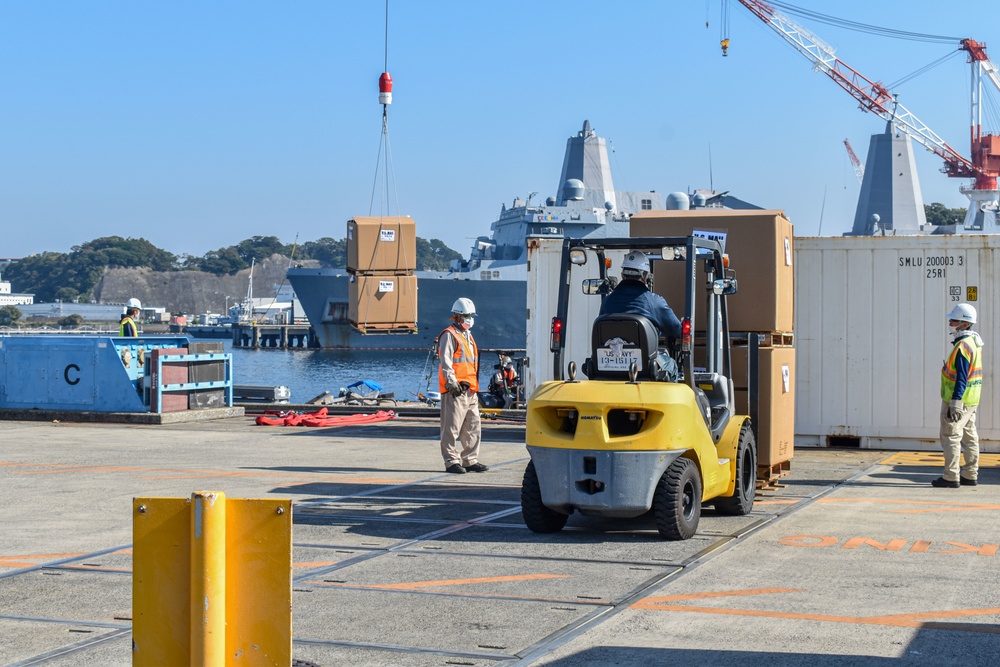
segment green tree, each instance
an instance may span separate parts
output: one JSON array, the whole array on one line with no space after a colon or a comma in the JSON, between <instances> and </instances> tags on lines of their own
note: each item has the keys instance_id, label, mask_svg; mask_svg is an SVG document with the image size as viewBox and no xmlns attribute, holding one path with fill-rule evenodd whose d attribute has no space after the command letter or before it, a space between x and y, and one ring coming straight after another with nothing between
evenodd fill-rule
<instances>
[{"instance_id":1,"label":"green tree","mask_svg":"<svg viewBox=\"0 0 1000 667\"><path fill-rule=\"evenodd\" d=\"M221 248L215 251L210 251L202 258L195 263L195 268L210 273L217 275L235 275L237 272L250 266L249 262L245 262L240 256L235 246L230 246L225 248Z\"/></svg>"},{"instance_id":2,"label":"green tree","mask_svg":"<svg viewBox=\"0 0 1000 667\"><path fill-rule=\"evenodd\" d=\"M329 237L324 237L315 241L311 241L301 244L297 250L296 259L309 259L319 261L323 267L346 267L346 252L347 244L346 239L337 240Z\"/></svg>"},{"instance_id":3,"label":"green tree","mask_svg":"<svg viewBox=\"0 0 1000 667\"><path fill-rule=\"evenodd\" d=\"M175 270L178 266L177 257L171 253L161 249L144 239L123 238L119 236L112 236L99 238L79 246L73 246L72 251L81 255L96 253L94 263L113 268L126 268L147 267L155 271L168 271Z\"/></svg>"},{"instance_id":4,"label":"green tree","mask_svg":"<svg viewBox=\"0 0 1000 667\"><path fill-rule=\"evenodd\" d=\"M416 242L416 265L418 270L441 271L448 270L452 259L462 259L461 254L451 249L438 239L427 240L417 237Z\"/></svg>"},{"instance_id":5,"label":"green tree","mask_svg":"<svg viewBox=\"0 0 1000 667\"><path fill-rule=\"evenodd\" d=\"M286 246L275 236L255 236L237 244L236 249L240 258L249 266L253 259L261 260L269 257L274 254L281 254L287 256L291 254L291 246Z\"/></svg>"},{"instance_id":6,"label":"green tree","mask_svg":"<svg viewBox=\"0 0 1000 667\"><path fill-rule=\"evenodd\" d=\"M76 270L69 264L69 256L64 253L44 252L35 255L31 255L9 265L4 275L10 280L15 291L35 294L35 301L46 302L54 301L56 291L62 286L66 286L67 274Z\"/></svg>"},{"instance_id":7,"label":"green tree","mask_svg":"<svg viewBox=\"0 0 1000 667\"><path fill-rule=\"evenodd\" d=\"M57 324L61 327L73 328L77 328L83 324L84 319L80 314L73 313L58 320Z\"/></svg>"},{"instance_id":8,"label":"green tree","mask_svg":"<svg viewBox=\"0 0 1000 667\"><path fill-rule=\"evenodd\" d=\"M13 305L9 305L0 307L0 325L5 326L11 326L18 322L21 319L22 315L21 311Z\"/></svg>"},{"instance_id":9,"label":"green tree","mask_svg":"<svg viewBox=\"0 0 1000 667\"><path fill-rule=\"evenodd\" d=\"M75 302L78 296L78 295L72 288L65 287L57 289L54 295L54 300L67 303Z\"/></svg>"},{"instance_id":10,"label":"green tree","mask_svg":"<svg viewBox=\"0 0 1000 667\"><path fill-rule=\"evenodd\" d=\"M942 204L937 202L925 205L925 214L927 223L937 226L962 224L967 210L960 208L947 208Z\"/></svg>"},{"instance_id":11,"label":"green tree","mask_svg":"<svg viewBox=\"0 0 1000 667\"><path fill-rule=\"evenodd\" d=\"M145 267L159 271L175 270L179 266L175 256L154 246L144 239L127 239L117 236L100 238L72 248L70 253L45 252L29 256L9 266L5 273L19 292L33 293L39 302L49 302L57 300L72 301L81 296L88 297L108 267L134 268Z\"/></svg>"}]
</instances>

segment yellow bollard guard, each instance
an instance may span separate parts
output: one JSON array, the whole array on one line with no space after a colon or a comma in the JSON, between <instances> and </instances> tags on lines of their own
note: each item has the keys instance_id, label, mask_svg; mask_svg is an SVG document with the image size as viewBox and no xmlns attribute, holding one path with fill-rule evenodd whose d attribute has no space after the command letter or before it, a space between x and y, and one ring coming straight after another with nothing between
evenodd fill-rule
<instances>
[{"instance_id":1,"label":"yellow bollard guard","mask_svg":"<svg viewBox=\"0 0 1000 667\"><path fill-rule=\"evenodd\" d=\"M220 492L198 491L189 498L137 498L133 499L133 666L183 664L211 666L226 665L291 665L291 555L292 508L290 499L230 499Z\"/></svg>"},{"instance_id":2,"label":"yellow bollard guard","mask_svg":"<svg viewBox=\"0 0 1000 667\"><path fill-rule=\"evenodd\" d=\"M221 492L199 491L192 495L191 547L190 554L190 615L192 664L211 665L225 665L226 587L226 496Z\"/></svg>"}]
</instances>

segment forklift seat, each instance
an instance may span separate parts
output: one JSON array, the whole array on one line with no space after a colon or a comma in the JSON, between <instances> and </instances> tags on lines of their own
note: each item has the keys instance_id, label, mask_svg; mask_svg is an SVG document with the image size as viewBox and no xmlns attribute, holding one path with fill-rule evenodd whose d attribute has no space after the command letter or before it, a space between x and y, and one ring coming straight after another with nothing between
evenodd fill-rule
<instances>
[{"instance_id":1,"label":"forklift seat","mask_svg":"<svg viewBox=\"0 0 1000 667\"><path fill-rule=\"evenodd\" d=\"M649 319L642 315L619 313L600 316L595 320L592 330L592 356L585 362L583 370L589 379L620 380L629 380L629 368L633 362L638 364L637 378L660 380L665 379L658 360L658 336L656 328Z\"/></svg>"}]
</instances>

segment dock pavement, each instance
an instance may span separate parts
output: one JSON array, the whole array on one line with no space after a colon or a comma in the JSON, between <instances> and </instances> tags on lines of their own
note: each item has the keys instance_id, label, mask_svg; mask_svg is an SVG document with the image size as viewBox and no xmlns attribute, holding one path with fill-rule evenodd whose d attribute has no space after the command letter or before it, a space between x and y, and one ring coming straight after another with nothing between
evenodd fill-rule
<instances>
[{"instance_id":1,"label":"dock pavement","mask_svg":"<svg viewBox=\"0 0 1000 667\"><path fill-rule=\"evenodd\" d=\"M1000 454L984 454L978 486L936 490L929 483L942 472L938 453L845 449L798 449L788 476L760 492L750 516L725 518L706 507L696 537L683 542L664 542L645 519L612 522L573 515L564 531L543 536L527 531L520 517L519 490L526 459L523 422L486 421L481 458L491 469L483 474L446 475L440 458L436 418L409 415L390 422L343 428L265 427L244 416L188 423L133 424L0 420L0 665L114 666L131 664L132 501L134 497L187 497L199 490L223 491L229 498L287 498L293 501L293 665L307 666L503 666L793 665L797 666L994 665L1000 652Z\"/></svg>"}]
</instances>

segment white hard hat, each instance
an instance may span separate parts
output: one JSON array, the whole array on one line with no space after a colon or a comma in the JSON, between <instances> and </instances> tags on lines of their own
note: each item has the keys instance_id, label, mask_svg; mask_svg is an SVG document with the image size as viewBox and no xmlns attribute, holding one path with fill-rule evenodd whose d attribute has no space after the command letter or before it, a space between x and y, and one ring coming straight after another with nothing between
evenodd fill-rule
<instances>
[{"instance_id":1,"label":"white hard hat","mask_svg":"<svg viewBox=\"0 0 1000 667\"><path fill-rule=\"evenodd\" d=\"M463 297L455 301L452 308L452 312L466 316L476 317L476 309L474 304L471 299Z\"/></svg>"},{"instance_id":2,"label":"white hard hat","mask_svg":"<svg viewBox=\"0 0 1000 667\"><path fill-rule=\"evenodd\" d=\"M642 251L631 251L626 256L621 266L622 270L639 271L648 273L650 270L650 263L648 258Z\"/></svg>"},{"instance_id":3,"label":"white hard hat","mask_svg":"<svg viewBox=\"0 0 1000 667\"><path fill-rule=\"evenodd\" d=\"M130 298L126 303L127 308L135 308L142 309L141 303L140 303L139 299L135 298Z\"/></svg>"},{"instance_id":4,"label":"white hard hat","mask_svg":"<svg viewBox=\"0 0 1000 667\"><path fill-rule=\"evenodd\" d=\"M948 315L948 319L967 322L975 324L977 320L977 313L975 308L971 305L967 303L961 303L956 305Z\"/></svg>"}]
</instances>

